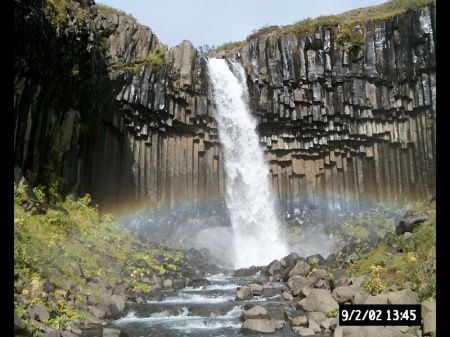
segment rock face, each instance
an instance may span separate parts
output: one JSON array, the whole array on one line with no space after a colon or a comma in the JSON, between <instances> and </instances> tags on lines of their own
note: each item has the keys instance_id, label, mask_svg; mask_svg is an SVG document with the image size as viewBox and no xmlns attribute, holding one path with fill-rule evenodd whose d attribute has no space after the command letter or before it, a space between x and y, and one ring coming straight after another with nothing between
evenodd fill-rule
<instances>
[{"instance_id":1,"label":"rock face","mask_svg":"<svg viewBox=\"0 0 450 337\"><path fill-rule=\"evenodd\" d=\"M26 3L15 1L15 40L14 121L14 164L22 169L28 181L34 184L53 183L63 193L78 196L89 193L100 206L106 208L133 202L150 208L177 207L188 203L194 208L199 208L203 200L223 200L225 183L222 158L205 58L186 40L169 51L148 28L123 15L101 13L101 8L80 4L68 11L66 20L56 22L53 7L41 6L38 0ZM271 183L285 212L293 212L306 206L330 210L344 210L370 207L372 202L397 203L435 195L436 117L435 6L431 5L423 10L410 12L381 22L367 23L358 29L364 36L364 44L350 53L337 42L339 29L321 26L312 37L300 33L277 36L276 32L260 35L248 40L242 48L208 55L238 60L247 71L251 109L258 121L261 145L270 164Z\"/></svg>"}]
</instances>

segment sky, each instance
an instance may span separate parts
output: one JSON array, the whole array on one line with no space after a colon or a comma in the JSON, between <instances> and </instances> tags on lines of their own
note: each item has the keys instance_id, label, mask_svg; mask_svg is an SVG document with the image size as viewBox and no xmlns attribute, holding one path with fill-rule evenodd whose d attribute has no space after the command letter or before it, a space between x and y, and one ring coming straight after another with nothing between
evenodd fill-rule
<instances>
[{"instance_id":1,"label":"sky","mask_svg":"<svg viewBox=\"0 0 450 337\"><path fill-rule=\"evenodd\" d=\"M239 0L163 0L156 1L147 0L97 0L96 3L105 5L115 8L133 16L139 24L149 27L158 38L161 43L166 44L169 48L177 46L184 40L190 40L196 49L201 46L217 47L225 43L244 41L248 35L261 28L274 25L281 26L290 25L306 18L315 18L322 15L328 15L339 14L354 9L367 7L388 2L388 0Z\"/></svg>"}]
</instances>

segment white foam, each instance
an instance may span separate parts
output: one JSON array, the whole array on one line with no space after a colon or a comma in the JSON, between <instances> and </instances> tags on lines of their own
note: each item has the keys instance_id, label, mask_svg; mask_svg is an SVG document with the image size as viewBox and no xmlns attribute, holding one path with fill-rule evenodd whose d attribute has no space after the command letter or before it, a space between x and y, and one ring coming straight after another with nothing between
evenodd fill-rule
<instances>
[{"instance_id":1,"label":"white foam","mask_svg":"<svg viewBox=\"0 0 450 337\"><path fill-rule=\"evenodd\" d=\"M182 289L181 288L181 292L190 292L216 290L237 290L237 288L242 286L234 283L230 283L228 284L215 284L207 285L195 288L191 287L186 287Z\"/></svg>"},{"instance_id":2,"label":"white foam","mask_svg":"<svg viewBox=\"0 0 450 337\"><path fill-rule=\"evenodd\" d=\"M217 113L215 117L217 121L219 137L224 157L224 168L226 175L226 203L229 210L234 236L234 255L232 259L236 268L247 267L253 265L266 265L275 260L287 255L287 248L281 222L276 211L276 200L269 181L270 172L257 133L257 121L252 115L248 107L248 93L245 71L240 64L229 60L212 58L208 62L209 75L211 80Z\"/></svg>"},{"instance_id":3,"label":"white foam","mask_svg":"<svg viewBox=\"0 0 450 337\"><path fill-rule=\"evenodd\" d=\"M238 316L244 311L241 306L235 306L224 316L222 317L226 318L231 317L236 317Z\"/></svg>"},{"instance_id":4,"label":"white foam","mask_svg":"<svg viewBox=\"0 0 450 337\"><path fill-rule=\"evenodd\" d=\"M149 300L145 303L151 304L156 303L160 304L169 303L173 304L177 303L221 303L230 301L235 299L235 295L220 295L213 297L209 297L206 295L184 293L180 293L180 295L178 296L169 297L163 300L164 301Z\"/></svg>"},{"instance_id":5,"label":"white foam","mask_svg":"<svg viewBox=\"0 0 450 337\"><path fill-rule=\"evenodd\" d=\"M188 321L181 325L173 326L172 325L171 329L178 330L182 330L185 332L193 332L190 330L209 330L227 328L240 329L242 323L238 323L233 321L226 320L220 321L222 320L216 320L212 321L206 320L196 320L194 321Z\"/></svg>"},{"instance_id":6,"label":"white foam","mask_svg":"<svg viewBox=\"0 0 450 337\"><path fill-rule=\"evenodd\" d=\"M211 282L224 281L228 281L226 280L232 276L222 273L218 273L220 274L215 274L205 277L205 278Z\"/></svg>"},{"instance_id":7,"label":"white foam","mask_svg":"<svg viewBox=\"0 0 450 337\"><path fill-rule=\"evenodd\" d=\"M188 318L191 319L198 319L202 317L196 316L190 316L188 308L184 307L179 309L181 310L180 315L174 315L165 310L160 312L154 313L148 317L138 317L134 311L129 312L126 316L116 320L115 323L119 324L122 323L138 322L157 321L168 321L184 319Z\"/></svg>"}]
</instances>

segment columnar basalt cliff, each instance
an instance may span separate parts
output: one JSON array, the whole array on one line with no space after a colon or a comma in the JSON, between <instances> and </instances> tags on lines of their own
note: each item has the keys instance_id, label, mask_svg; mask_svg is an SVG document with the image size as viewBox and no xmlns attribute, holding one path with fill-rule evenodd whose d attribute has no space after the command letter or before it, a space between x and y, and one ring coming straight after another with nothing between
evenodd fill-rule
<instances>
[{"instance_id":1,"label":"columnar basalt cliff","mask_svg":"<svg viewBox=\"0 0 450 337\"><path fill-rule=\"evenodd\" d=\"M376 202L398 203L432 196L435 192L436 123L435 5L377 22L368 22L354 29L355 34L363 34L363 45L351 49L339 42L339 27L318 26L314 34L280 34L277 30L251 38L239 49L209 53L205 58L187 40L168 50L148 28L123 15L105 14L94 5L74 1L61 22L54 22L56 9L39 0L29 5L15 0L15 40L14 153L15 163L33 185L44 184L75 196L90 193L101 207L110 207L133 202L149 208L176 207L188 204L197 209L206 200L223 200L225 183L221 150L215 119L215 110L207 73L208 57L223 57L241 61L247 71L251 110L258 119L261 144L269 161L273 186L284 209L289 212L306 206L334 210L371 207Z\"/></svg>"},{"instance_id":2,"label":"columnar basalt cliff","mask_svg":"<svg viewBox=\"0 0 450 337\"><path fill-rule=\"evenodd\" d=\"M288 210L303 204L321 204L329 209L344 210L353 205L365 207L373 205L375 201L401 202L422 197L430 197L435 189L435 128L436 98L435 61L435 8L428 8L382 22L368 23L363 27L355 27L355 33L364 34L364 44L352 53L341 49L332 28L319 27L314 37L290 34L279 38L275 33L252 40L245 46L241 56L251 80L253 110L258 117L262 144L266 147L267 158L270 162L274 187Z\"/></svg>"}]
</instances>

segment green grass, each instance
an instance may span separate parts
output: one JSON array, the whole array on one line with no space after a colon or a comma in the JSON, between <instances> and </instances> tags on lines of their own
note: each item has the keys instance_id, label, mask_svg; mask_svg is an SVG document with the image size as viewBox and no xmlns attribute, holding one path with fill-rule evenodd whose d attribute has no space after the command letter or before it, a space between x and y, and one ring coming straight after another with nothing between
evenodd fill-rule
<instances>
[{"instance_id":1,"label":"green grass","mask_svg":"<svg viewBox=\"0 0 450 337\"><path fill-rule=\"evenodd\" d=\"M231 42L232 41L224 43L223 44L213 49L217 51L222 50L230 50L234 49L241 50L245 44L245 41Z\"/></svg>"},{"instance_id":2,"label":"green grass","mask_svg":"<svg viewBox=\"0 0 450 337\"><path fill-rule=\"evenodd\" d=\"M76 16L77 20L80 21L91 22L92 20L87 7L80 5L79 1L71 0L44 0L46 5L46 11L52 25L58 27L63 27L67 25L67 15L69 12L71 16Z\"/></svg>"},{"instance_id":3,"label":"green grass","mask_svg":"<svg viewBox=\"0 0 450 337\"><path fill-rule=\"evenodd\" d=\"M253 30L252 32L253 33L248 36L247 36L246 40L249 41L258 37L264 34L268 34L275 31L278 31L280 27L278 26L269 26L267 23L265 26L258 29Z\"/></svg>"},{"instance_id":4,"label":"green grass","mask_svg":"<svg viewBox=\"0 0 450 337\"><path fill-rule=\"evenodd\" d=\"M251 34L246 37L247 42L265 34L276 32L277 38L290 34L299 35L305 37L314 35L318 27L327 27L331 29L335 35L340 48L350 53L356 53L365 42L364 31L366 23L373 23L386 21L396 16L402 15L411 10L419 10L435 2L434 0L391 0L379 5L364 8L360 8L335 15L321 15L315 18L305 18L290 25L282 26L269 26L268 24L258 29L254 29ZM245 40L236 42L229 42L219 47L214 47L210 50L219 50L240 49L245 44ZM355 26L359 26L362 30L355 30Z\"/></svg>"},{"instance_id":5,"label":"green grass","mask_svg":"<svg viewBox=\"0 0 450 337\"><path fill-rule=\"evenodd\" d=\"M137 20L130 14L118 9L111 7L100 2L97 2L95 6L102 12L105 16L113 14L117 14L119 16L124 16L130 19L135 22L137 22Z\"/></svg>"},{"instance_id":6,"label":"green grass","mask_svg":"<svg viewBox=\"0 0 450 337\"><path fill-rule=\"evenodd\" d=\"M160 76L165 65L165 51L161 49L156 49L149 52L145 59L142 60L137 58L133 65L124 65L122 60L118 68L118 69L132 74L136 74L143 68L141 67L146 67L151 65L153 68L153 72Z\"/></svg>"},{"instance_id":7,"label":"green grass","mask_svg":"<svg viewBox=\"0 0 450 337\"><path fill-rule=\"evenodd\" d=\"M291 25L283 27L280 31L280 35L290 34L288 33L300 34L306 36L310 36L315 33L317 27L324 26L332 28L340 25L340 34L346 35L351 34L351 32L356 25L364 26L365 22L381 22L405 13L411 10L419 10L430 4L434 3L434 0L392 0L380 5L357 9L334 15L320 16L314 19L308 18L299 21Z\"/></svg>"},{"instance_id":8,"label":"green grass","mask_svg":"<svg viewBox=\"0 0 450 337\"><path fill-rule=\"evenodd\" d=\"M148 292L152 290L149 285L140 281L145 277L164 274L169 271L179 270L184 254L180 251L151 247L138 240L136 236L120 226L110 214L100 214L96 205L93 205L89 194L75 201L68 198L60 202L61 197L52 198L56 202L47 208L46 214L37 214L33 211L25 212L21 205L26 199L25 188L14 187L14 271L21 281L15 281L14 288L15 292L27 300L26 304L20 301L15 302L15 310L25 323L27 336L38 336L40 332L39 328L32 325L25 312L29 306L40 304L45 306L53 318L46 324L59 329L68 328L73 322L87 319L86 313L74 309L79 302L86 303L86 298L77 295L69 301L63 285L68 282L78 285L95 294L85 282L86 278L100 278L112 286L116 284L117 275L123 275L123 281L128 283L134 292ZM39 286L45 281L51 282L56 288L50 296L43 293ZM45 204L44 195L39 188L34 188L35 193ZM134 262L144 260L146 264L138 266ZM58 300L50 300L51 296Z\"/></svg>"},{"instance_id":9,"label":"green grass","mask_svg":"<svg viewBox=\"0 0 450 337\"><path fill-rule=\"evenodd\" d=\"M412 290L417 292L420 301L427 300L436 301L436 275L432 270L436 257L436 211L434 203L430 205L425 202L416 204L409 213L428 211L429 216L428 220L417 227L413 232L411 238L407 240L402 236L395 236L395 243L398 247L397 252L393 253L392 248L385 243L381 244L359 260L352 263L347 270L350 275L361 276L365 276L365 286L367 290L377 293L385 288L395 284L400 285L404 285L407 281L411 286Z\"/></svg>"}]
</instances>

